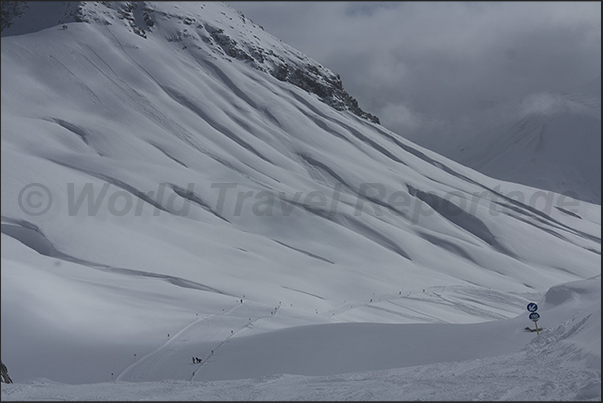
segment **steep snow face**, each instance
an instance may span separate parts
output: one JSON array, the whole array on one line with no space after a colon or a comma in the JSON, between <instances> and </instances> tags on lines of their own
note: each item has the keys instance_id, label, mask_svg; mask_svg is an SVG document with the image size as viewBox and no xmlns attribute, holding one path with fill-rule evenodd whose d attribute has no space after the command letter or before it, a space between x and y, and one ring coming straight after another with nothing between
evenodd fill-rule
<instances>
[{"instance_id":1,"label":"steep snow face","mask_svg":"<svg viewBox=\"0 0 603 403\"><path fill-rule=\"evenodd\" d=\"M165 39L179 43L185 49L190 46L199 48L201 44L219 57L228 57L240 60L259 70L270 74L279 80L289 82L311 93L317 94L322 101L339 110L349 110L360 117L379 123L377 117L360 109L356 100L344 90L340 77L313 60L269 34L238 11L222 4L199 4L194 6L163 4L157 5L151 2L3 2L2 7L2 36L17 35L37 31L57 25L72 22L91 22L109 25L116 23L127 26L129 30L144 38L153 31L158 31L157 35L165 35Z\"/></svg>"},{"instance_id":2,"label":"steep snow face","mask_svg":"<svg viewBox=\"0 0 603 403\"><path fill-rule=\"evenodd\" d=\"M439 151L461 163L492 177L569 195L578 199L597 204L601 204L601 107L600 96L576 94L534 93L513 106L507 105L497 107L486 113L495 114L506 108L505 115L518 117L516 122L504 122L489 132L480 134L448 149L438 149Z\"/></svg>"},{"instance_id":3,"label":"steep snow face","mask_svg":"<svg viewBox=\"0 0 603 403\"><path fill-rule=\"evenodd\" d=\"M359 322L384 325L471 324L512 318L525 311L525 304L560 283L586 279L600 273L600 206L490 178L406 141L345 104L331 72L267 34L230 8L218 3L84 3L43 8L36 1L11 14L10 26L2 24L2 356L15 381L40 377L73 383L106 381L110 373L123 380L191 379L191 356L207 357L239 351L224 348L237 337L250 337L249 346L289 334L305 335L300 325L326 325L315 333L330 338L331 324L353 326L360 332L375 332ZM208 379L210 372L233 378L241 376L235 360L206 361L195 380ZM405 357L379 351L381 359L371 361L370 370L402 367ZM282 369L258 366L262 374ZM329 368L332 374L345 369L343 364ZM492 351L509 351L506 341Z\"/></svg>"}]
</instances>

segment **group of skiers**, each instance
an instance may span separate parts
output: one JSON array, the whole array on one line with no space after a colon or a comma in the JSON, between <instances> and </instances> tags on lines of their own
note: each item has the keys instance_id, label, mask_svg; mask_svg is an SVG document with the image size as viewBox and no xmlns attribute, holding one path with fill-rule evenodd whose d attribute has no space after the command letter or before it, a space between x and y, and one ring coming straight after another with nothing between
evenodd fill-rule
<instances>
[{"instance_id":1,"label":"group of skiers","mask_svg":"<svg viewBox=\"0 0 603 403\"><path fill-rule=\"evenodd\" d=\"M200 363L203 361L200 358L196 357L192 357L193 363Z\"/></svg>"}]
</instances>

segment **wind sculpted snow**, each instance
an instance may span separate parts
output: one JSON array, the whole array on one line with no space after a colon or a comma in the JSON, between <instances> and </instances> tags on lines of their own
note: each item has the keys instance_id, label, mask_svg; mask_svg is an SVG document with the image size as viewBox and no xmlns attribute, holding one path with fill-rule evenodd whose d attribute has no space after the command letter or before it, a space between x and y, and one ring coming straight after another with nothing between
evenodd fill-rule
<instances>
[{"instance_id":1,"label":"wind sculpted snow","mask_svg":"<svg viewBox=\"0 0 603 403\"><path fill-rule=\"evenodd\" d=\"M593 348L601 313L582 303L600 298L600 206L522 185L497 181L418 146L379 126L371 118L327 101L305 84L311 76L319 87L337 75L283 44L231 8L219 3L111 3L87 2L65 8L65 24L35 29L36 19L25 12L2 31L2 358L16 384L2 387L2 399L49 398L55 393L83 400L82 390L52 383L112 385L113 396L88 385L89 396L129 398L140 392L154 399L185 384L178 397L249 399L319 397L320 384L329 385L323 399L334 398L340 381L344 397L363 399L429 399L448 398L498 398L510 400L536 395L515 371L517 361L534 371L543 397L592 398L600 372L600 349ZM489 392L451 387L451 379L468 379L480 369L494 385ZM542 312L543 334L527 333L526 303L546 299ZM307 68L303 87L274 76L271 63ZM574 288L571 308L546 293L550 288L587 280L585 288ZM243 43L253 44L266 63L262 65L242 56ZM422 396L397 377L413 382L431 371ZM535 355L557 369L544 369L531 363ZM206 395L195 395L188 385L199 385ZM496 374L512 386L503 389Z\"/></svg>"}]
</instances>

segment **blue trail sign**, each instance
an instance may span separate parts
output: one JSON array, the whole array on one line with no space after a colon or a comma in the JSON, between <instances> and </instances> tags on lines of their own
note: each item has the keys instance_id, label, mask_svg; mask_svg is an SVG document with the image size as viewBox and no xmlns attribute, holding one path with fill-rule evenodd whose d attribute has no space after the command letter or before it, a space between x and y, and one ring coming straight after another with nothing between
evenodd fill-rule
<instances>
[{"instance_id":1,"label":"blue trail sign","mask_svg":"<svg viewBox=\"0 0 603 403\"><path fill-rule=\"evenodd\" d=\"M529 303L527 306L527 310L530 312L536 312L538 308L537 304L535 303Z\"/></svg>"},{"instance_id":2,"label":"blue trail sign","mask_svg":"<svg viewBox=\"0 0 603 403\"><path fill-rule=\"evenodd\" d=\"M539 320L540 316L537 312L533 312L529 314L529 319L533 321L533 322L537 322Z\"/></svg>"}]
</instances>

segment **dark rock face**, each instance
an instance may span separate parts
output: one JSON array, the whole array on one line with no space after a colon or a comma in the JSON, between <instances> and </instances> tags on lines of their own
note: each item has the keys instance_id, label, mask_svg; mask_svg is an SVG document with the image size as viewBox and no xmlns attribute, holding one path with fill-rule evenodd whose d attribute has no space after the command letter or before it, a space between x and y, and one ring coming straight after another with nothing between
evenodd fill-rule
<instances>
[{"instance_id":1,"label":"dark rock face","mask_svg":"<svg viewBox=\"0 0 603 403\"><path fill-rule=\"evenodd\" d=\"M338 76L322 76L315 66L309 65L304 69L297 67L292 67L284 63L269 73L281 81L287 81L311 93L318 95L321 100L334 108L338 110L349 110L356 115L375 123L379 124L380 122L376 116L364 111L358 106L358 102L343 89L342 82Z\"/></svg>"},{"instance_id":2,"label":"dark rock face","mask_svg":"<svg viewBox=\"0 0 603 403\"><path fill-rule=\"evenodd\" d=\"M61 24L72 22L91 22L87 14L83 2L58 2L54 7L58 8L61 12L61 16L59 21L54 21L50 22L48 18L44 21L38 21L38 29L42 29ZM1 22L0 31L2 32L16 23L22 18L27 18L27 14L33 9L39 8L39 2L15 1L3 1L1 4Z\"/></svg>"},{"instance_id":3,"label":"dark rock face","mask_svg":"<svg viewBox=\"0 0 603 403\"><path fill-rule=\"evenodd\" d=\"M0 23L0 32L9 27L10 27L15 19L20 17L26 11L28 7L26 2L20 1L8 1L4 2L1 2Z\"/></svg>"},{"instance_id":4,"label":"dark rock face","mask_svg":"<svg viewBox=\"0 0 603 403\"><path fill-rule=\"evenodd\" d=\"M362 110L358 105L357 101L343 89L343 85L339 75L327 74L311 64L300 66L288 63L285 59L272 52L259 47L252 46L246 50L244 45L238 44L235 40L224 34L222 29L205 26L214 42L219 45L226 54L239 60L251 62L254 67L267 72L279 80L288 82L311 93L316 94L322 101L338 110L349 110L356 115L375 123L380 124L379 118ZM266 54L277 60L274 67L265 65Z\"/></svg>"},{"instance_id":5,"label":"dark rock face","mask_svg":"<svg viewBox=\"0 0 603 403\"><path fill-rule=\"evenodd\" d=\"M4 363L0 361L1 365L1 381L4 383L14 383L8 374L8 370Z\"/></svg>"}]
</instances>

